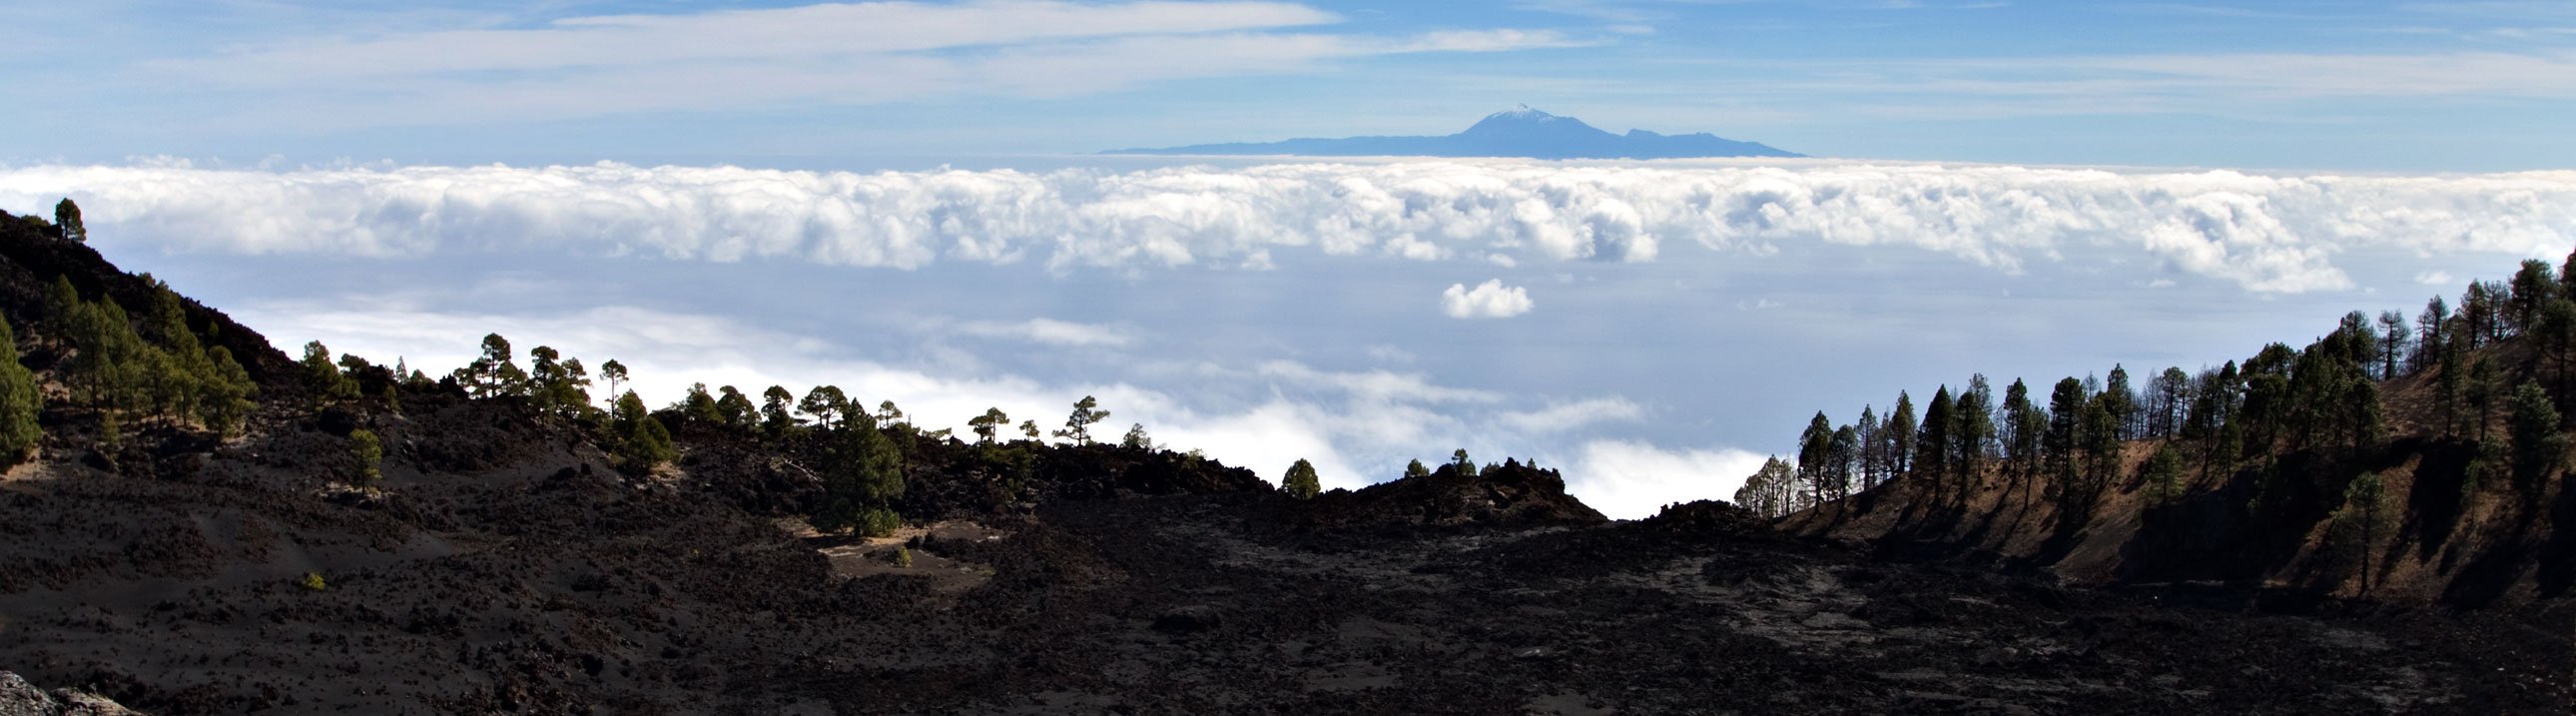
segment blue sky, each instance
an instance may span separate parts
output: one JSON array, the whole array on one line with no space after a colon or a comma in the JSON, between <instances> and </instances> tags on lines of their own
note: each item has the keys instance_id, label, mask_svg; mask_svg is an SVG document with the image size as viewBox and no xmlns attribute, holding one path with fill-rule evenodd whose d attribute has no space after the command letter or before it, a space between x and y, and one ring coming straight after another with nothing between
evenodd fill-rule
<instances>
[{"instance_id":1,"label":"blue sky","mask_svg":"<svg viewBox=\"0 0 2576 716\"><path fill-rule=\"evenodd\" d=\"M805 6L793 3L105 1L12 8L24 38L1 52L23 93L47 101L0 121L7 161L107 161L131 155L455 163L589 161L593 158L834 168L966 155L1080 153L1111 147L1377 133L1449 133L1487 112L1524 103L1617 130L1708 131L1823 156L1957 161L2420 171L2485 171L2563 167L2576 157L2576 141L2558 120L2576 110L2576 7L2562 2L2279 2L2263 4L1907 2L1136 3Z\"/></svg>"},{"instance_id":2,"label":"blue sky","mask_svg":"<svg viewBox=\"0 0 2576 716\"><path fill-rule=\"evenodd\" d=\"M1196 448L1274 479L1293 459L1313 459L1328 486L1362 486L1459 447L1564 469L1574 493L1616 517L1638 517L1669 501L1724 496L1822 410L1837 421L1985 373L1994 383L2211 365L2324 333L2347 310L2406 310L2531 258L2564 259L2576 234L2576 5L2557 3L2044 4L1971 2L1067 3L864 4L99 2L9 8L27 33L0 56L26 105L0 119L0 208L27 214L75 198L102 253L226 310L287 348L318 338L336 350L443 371L471 359L484 332L632 367L648 402L674 401L688 385L839 385L868 402L893 399L929 427L958 427L989 405L1051 427L1084 394L1178 450ZM1518 102L1619 130L1708 131L1823 159L1611 161L1101 157L1100 148L1371 134L1447 134Z\"/></svg>"}]
</instances>

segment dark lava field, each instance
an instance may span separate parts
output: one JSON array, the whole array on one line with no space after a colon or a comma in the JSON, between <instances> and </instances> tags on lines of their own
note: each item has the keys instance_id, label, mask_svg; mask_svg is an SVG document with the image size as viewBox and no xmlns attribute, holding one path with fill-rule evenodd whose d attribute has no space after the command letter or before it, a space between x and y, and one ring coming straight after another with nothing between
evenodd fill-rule
<instances>
[{"instance_id":1,"label":"dark lava field","mask_svg":"<svg viewBox=\"0 0 2576 716\"><path fill-rule=\"evenodd\" d=\"M153 713L403 713L2565 713L2568 639L2509 613L2291 600L2222 589L2088 589L1962 567L1885 563L1845 548L1783 538L1733 506L1695 502L1642 522L1604 522L1561 493L1554 474L1515 466L1297 502L1251 484L1213 494L1150 494L1170 484L1113 485L1126 495L1049 501L1026 513L959 517L903 541L803 536L670 481L625 478L605 469L521 467L397 477L375 498L276 476L292 473L253 447L224 447L192 475L132 479L79 468L12 478L0 495L8 578L0 584L0 661L38 686L80 688ZM497 411L462 404L439 414L478 418ZM308 571L329 575L320 591L295 582Z\"/></svg>"},{"instance_id":2,"label":"dark lava field","mask_svg":"<svg viewBox=\"0 0 2576 716\"><path fill-rule=\"evenodd\" d=\"M923 714L2083 714L2286 713L2569 714L2572 616L2563 593L2476 605L2362 599L2223 581L2083 581L2010 559L1786 530L1723 502L1679 504L1646 521L1611 522L1567 495L1558 474L1509 461L1295 500L1246 471L1174 452L1107 445L971 444L898 425L879 428L904 454L903 528L881 539L815 534L803 520L823 492L813 448L674 416L675 460L621 473L593 424L503 398L470 399L454 385L367 386L356 400L322 401L297 383L295 363L216 310L187 303L188 329L232 350L262 392L246 426L226 438L181 421L133 421L117 441L49 381L41 448L0 478L0 715L148 711L152 713ZM86 296L146 306L154 289L77 246L0 220L0 311L17 327L46 326L44 287L64 275ZM66 342L22 328L20 361L43 376L60 375ZM381 438L380 478L363 478L351 444L361 429Z\"/></svg>"}]
</instances>

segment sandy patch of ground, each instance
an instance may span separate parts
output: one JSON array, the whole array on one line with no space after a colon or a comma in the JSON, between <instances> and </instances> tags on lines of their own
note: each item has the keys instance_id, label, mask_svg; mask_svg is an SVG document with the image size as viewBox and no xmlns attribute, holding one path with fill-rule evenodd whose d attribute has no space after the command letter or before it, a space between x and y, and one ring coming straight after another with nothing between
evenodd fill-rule
<instances>
[{"instance_id":1,"label":"sandy patch of ground","mask_svg":"<svg viewBox=\"0 0 2576 716\"><path fill-rule=\"evenodd\" d=\"M995 574L991 567L938 554L938 544L998 541L1006 533L969 520L954 520L900 528L888 536L871 538L848 535L822 535L800 519L780 519L779 527L829 558L835 576L845 579L857 579L886 574L927 577L934 593L960 593L986 582Z\"/></svg>"}]
</instances>

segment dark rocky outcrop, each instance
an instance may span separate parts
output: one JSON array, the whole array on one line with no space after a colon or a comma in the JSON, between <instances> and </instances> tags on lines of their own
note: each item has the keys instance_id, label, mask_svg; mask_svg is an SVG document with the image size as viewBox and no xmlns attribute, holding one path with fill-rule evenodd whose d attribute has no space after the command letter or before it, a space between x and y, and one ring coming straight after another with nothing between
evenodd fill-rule
<instances>
[{"instance_id":1,"label":"dark rocky outcrop","mask_svg":"<svg viewBox=\"0 0 2576 716\"><path fill-rule=\"evenodd\" d=\"M1566 493L1564 480L1558 473L1509 461L1469 476L1446 464L1427 476L1405 478L1366 487L1356 491L1335 490L1316 496L1295 513L1296 522L1312 526L1368 525L1377 526L1460 527L1464 526L1520 528L1604 523L1607 518Z\"/></svg>"},{"instance_id":2,"label":"dark rocky outcrop","mask_svg":"<svg viewBox=\"0 0 2576 716\"><path fill-rule=\"evenodd\" d=\"M0 716L128 716L136 713L108 699L90 693L69 689L42 690L29 683L15 673L0 670Z\"/></svg>"}]
</instances>

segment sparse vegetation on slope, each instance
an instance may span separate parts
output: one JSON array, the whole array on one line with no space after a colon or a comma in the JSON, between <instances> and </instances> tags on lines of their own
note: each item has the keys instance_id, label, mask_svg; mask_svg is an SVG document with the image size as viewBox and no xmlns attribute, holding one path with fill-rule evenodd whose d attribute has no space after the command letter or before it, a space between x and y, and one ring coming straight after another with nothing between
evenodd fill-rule
<instances>
[{"instance_id":1,"label":"sparse vegetation on slope","mask_svg":"<svg viewBox=\"0 0 2576 716\"><path fill-rule=\"evenodd\" d=\"M2202 580L2333 595L2476 604L2504 598L2520 602L2565 597L2576 575L2576 539L2561 536L2569 514L2567 409L2576 399L2576 279L2541 261L2524 261L2512 281L2471 283L2455 314L2440 296L2429 301L2413 331L2399 312L2349 313L2324 337L2301 350L2279 343L2196 376L2168 367L2137 391L2119 365L2104 379L2058 380L2042 408L2014 381L1999 411L1984 409L1985 377L1974 375L1955 401L1943 386L1914 432L1866 419L1852 429L1873 450L1844 447L1822 412L1806 428L1798 460L1755 474L1738 498L1803 533L1872 540L1895 552L1988 556L2088 581L2125 583ZM1912 443L1911 463L1891 458ZM1896 414L1911 413L1901 394Z\"/></svg>"}]
</instances>

